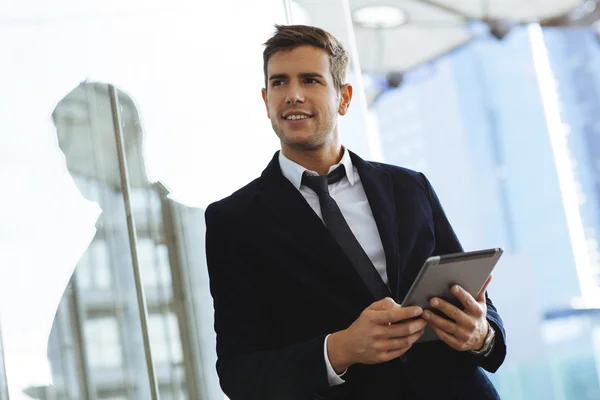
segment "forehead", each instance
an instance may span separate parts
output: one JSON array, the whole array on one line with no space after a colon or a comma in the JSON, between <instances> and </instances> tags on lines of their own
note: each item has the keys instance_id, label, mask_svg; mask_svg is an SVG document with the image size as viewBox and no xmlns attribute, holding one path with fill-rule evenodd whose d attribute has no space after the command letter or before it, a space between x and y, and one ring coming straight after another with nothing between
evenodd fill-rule
<instances>
[{"instance_id":1,"label":"forehead","mask_svg":"<svg viewBox=\"0 0 600 400\"><path fill-rule=\"evenodd\" d=\"M325 50L311 46L302 46L289 50L278 51L270 57L268 64L268 75L277 74L283 74L294 75L297 73L320 72L325 76L330 72L330 56Z\"/></svg>"}]
</instances>

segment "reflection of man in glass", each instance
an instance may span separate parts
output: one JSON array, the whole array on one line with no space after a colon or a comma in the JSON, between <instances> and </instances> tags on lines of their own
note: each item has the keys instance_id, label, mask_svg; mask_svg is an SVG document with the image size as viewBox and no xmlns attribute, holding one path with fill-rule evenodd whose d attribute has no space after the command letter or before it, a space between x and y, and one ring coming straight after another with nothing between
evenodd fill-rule
<instances>
[{"instance_id":1,"label":"reflection of man in glass","mask_svg":"<svg viewBox=\"0 0 600 400\"><path fill-rule=\"evenodd\" d=\"M36 393L40 399L54 395L86 399L109 393L135 399L150 398L132 268L111 108L106 84L83 82L61 100L52 114L57 131L59 146L65 155L67 167L82 194L100 205L102 214L96 225L98 231L91 245L78 264L76 272L62 299L49 340L48 355L52 368L54 387ZM122 125L131 191L131 199L138 237L138 248L149 312L149 327L155 366L161 393L178 399L186 392L199 398L211 398L207 393L217 393L211 387L210 367L202 375L200 365L205 362L212 363L210 351L203 351L198 336L204 334L202 328L191 329L191 321L208 316L201 295L189 295L192 287L202 293L204 278L184 268L184 264L203 263L204 253L198 253L198 247L185 246L191 235L200 243L204 235L202 212L175 204L166 198L167 192L163 185L151 183L147 176L143 154L143 134L137 109L130 96L118 90ZM193 221L194 227L187 228L181 219Z\"/></svg>"},{"instance_id":2,"label":"reflection of man in glass","mask_svg":"<svg viewBox=\"0 0 600 400\"><path fill-rule=\"evenodd\" d=\"M84 82L67 94L56 107L52 115L57 132L59 146L65 155L67 168L83 196L99 204L102 214L96 224L97 232L91 245L78 264L77 271L62 299L52 330L48 350L52 371L55 391L69 393L94 394L93 382L101 379L97 370L111 368L120 372L119 380L125 381L131 372L145 370L139 318L135 305L135 294L119 174L111 111L106 85ZM120 92L121 110L131 184L135 187L149 186L140 152L142 141L140 124L136 109L129 97ZM139 383L136 393L147 394L147 378L137 372L134 381ZM90 305L91 293L98 296L100 304Z\"/></svg>"}]
</instances>

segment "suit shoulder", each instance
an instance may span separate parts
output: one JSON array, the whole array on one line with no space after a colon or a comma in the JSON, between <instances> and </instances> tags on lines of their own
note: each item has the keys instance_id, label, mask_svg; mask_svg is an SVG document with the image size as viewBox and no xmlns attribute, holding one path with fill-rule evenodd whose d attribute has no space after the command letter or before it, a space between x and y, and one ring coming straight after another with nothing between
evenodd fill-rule
<instances>
[{"instance_id":1,"label":"suit shoulder","mask_svg":"<svg viewBox=\"0 0 600 400\"><path fill-rule=\"evenodd\" d=\"M406 168L390 164L383 163L370 161L368 162L374 167L385 171L391 174L394 179L401 179L410 180L422 183L424 176L421 172L416 171Z\"/></svg>"},{"instance_id":2,"label":"suit shoulder","mask_svg":"<svg viewBox=\"0 0 600 400\"><path fill-rule=\"evenodd\" d=\"M246 210L250 207L257 192L259 186L260 178L256 178L256 179L236 191L230 195L222 199L212 203L208 206L205 213L207 217L215 213L234 218L244 214Z\"/></svg>"},{"instance_id":3,"label":"suit shoulder","mask_svg":"<svg viewBox=\"0 0 600 400\"><path fill-rule=\"evenodd\" d=\"M431 188L428 180L425 175L421 172L398 166L394 165L377 162L369 162L373 167L384 171L390 174L392 181L396 184L398 184L405 189L424 191L429 196Z\"/></svg>"}]
</instances>

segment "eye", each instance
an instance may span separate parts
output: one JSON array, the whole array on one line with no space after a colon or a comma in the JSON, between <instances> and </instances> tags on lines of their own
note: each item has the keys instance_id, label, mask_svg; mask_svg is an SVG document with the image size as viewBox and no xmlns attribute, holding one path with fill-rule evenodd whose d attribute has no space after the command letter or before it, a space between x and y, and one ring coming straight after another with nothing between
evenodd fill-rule
<instances>
[{"instance_id":1,"label":"eye","mask_svg":"<svg viewBox=\"0 0 600 400\"><path fill-rule=\"evenodd\" d=\"M280 85L285 81L281 80L274 80L272 83L272 87L275 87Z\"/></svg>"},{"instance_id":2,"label":"eye","mask_svg":"<svg viewBox=\"0 0 600 400\"><path fill-rule=\"evenodd\" d=\"M308 78L307 80L306 78L306 83L318 83L318 81L316 79L312 78Z\"/></svg>"}]
</instances>

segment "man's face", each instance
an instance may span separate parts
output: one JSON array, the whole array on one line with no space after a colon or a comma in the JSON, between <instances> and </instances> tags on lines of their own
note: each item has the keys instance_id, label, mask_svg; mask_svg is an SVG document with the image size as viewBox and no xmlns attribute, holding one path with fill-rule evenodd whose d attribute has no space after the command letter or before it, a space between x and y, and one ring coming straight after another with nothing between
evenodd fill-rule
<instances>
[{"instance_id":1,"label":"man's face","mask_svg":"<svg viewBox=\"0 0 600 400\"><path fill-rule=\"evenodd\" d=\"M261 91L271 125L283 145L300 150L313 150L321 148L335 138L337 131L337 114L345 115L350 102L352 89L348 84L343 87L340 93L335 88L331 71L329 54L324 50L309 46L301 46L289 51L280 51L272 55L268 62L267 71L267 88Z\"/></svg>"}]
</instances>

